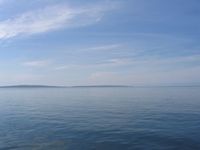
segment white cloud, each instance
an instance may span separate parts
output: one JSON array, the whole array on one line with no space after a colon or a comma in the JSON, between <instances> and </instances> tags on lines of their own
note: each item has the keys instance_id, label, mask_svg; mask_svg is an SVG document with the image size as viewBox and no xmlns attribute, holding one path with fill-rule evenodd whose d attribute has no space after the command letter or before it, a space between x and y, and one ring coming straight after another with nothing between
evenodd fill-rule
<instances>
[{"instance_id":1,"label":"white cloud","mask_svg":"<svg viewBox=\"0 0 200 150\"><path fill-rule=\"evenodd\" d=\"M106 66L104 65L110 66L114 66L112 67L117 66L121 66L128 65L132 64L132 60L131 59L123 58L116 58L107 60L103 63L100 65Z\"/></svg>"},{"instance_id":2,"label":"white cloud","mask_svg":"<svg viewBox=\"0 0 200 150\"><path fill-rule=\"evenodd\" d=\"M83 26L95 23L101 20L101 19L105 12L109 10L112 7L98 5L78 8L65 5L58 5L54 6L49 6L45 8L32 11L23 13L23 14L8 19L3 21L0 21L0 39L6 39L21 35L28 35L45 32L61 28L76 27Z\"/></svg>"},{"instance_id":3,"label":"white cloud","mask_svg":"<svg viewBox=\"0 0 200 150\"><path fill-rule=\"evenodd\" d=\"M75 64L61 65L54 68L56 70L65 70L69 69L67 70L74 69L88 69L101 68L105 68L110 67L108 68L117 67L129 65L133 64L131 63L133 62L129 59L109 59L102 62L98 62L93 64L92 63L88 64Z\"/></svg>"},{"instance_id":4,"label":"white cloud","mask_svg":"<svg viewBox=\"0 0 200 150\"><path fill-rule=\"evenodd\" d=\"M118 49L122 47L120 44L112 44L110 45L106 45L100 46L89 48L89 50L114 50Z\"/></svg>"},{"instance_id":5,"label":"white cloud","mask_svg":"<svg viewBox=\"0 0 200 150\"><path fill-rule=\"evenodd\" d=\"M36 60L34 61L28 61L21 64L28 67L44 67L50 65L50 61L48 60Z\"/></svg>"},{"instance_id":6,"label":"white cloud","mask_svg":"<svg viewBox=\"0 0 200 150\"><path fill-rule=\"evenodd\" d=\"M54 68L56 69L54 70L64 70L69 68L69 66L59 66Z\"/></svg>"},{"instance_id":7,"label":"white cloud","mask_svg":"<svg viewBox=\"0 0 200 150\"><path fill-rule=\"evenodd\" d=\"M137 70L137 69L141 70L143 69L150 70L156 70L154 69L160 70L171 69L169 70L177 69L177 66L180 70L183 67L179 68L179 67L187 64L200 63L200 55L192 55L190 56L182 56L171 58L151 57L147 57L137 58L139 57L133 58L114 58L95 62L86 64L70 64L56 65L58 66L53 69L56 70L63 70L80 69L78 70L84 69L82 70L89 69L112 69L121 68L127 66L131 67L128 69L132 69ZM170 66L174 66L176 68L174 68Z\"/></svg>"},{"instance_id":8,"label":"white cloud","mask_svg":"<svg viewBox=\"0 0 200 150\"><path fill-rule=\"evenodd\" d=\"M70 65L61 65L54 68L54 70L63 70L70 69L78 67L80 67L80 65L76 65L70 64L72 65L68 64Z\"/></svg>"}]
</instances>

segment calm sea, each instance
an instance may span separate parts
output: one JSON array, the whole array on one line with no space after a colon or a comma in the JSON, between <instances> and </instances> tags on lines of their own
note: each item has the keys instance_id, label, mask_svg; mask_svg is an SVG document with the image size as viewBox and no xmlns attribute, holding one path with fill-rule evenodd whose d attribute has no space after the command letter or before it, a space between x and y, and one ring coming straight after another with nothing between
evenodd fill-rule
<instances>
[{"instance_id":1,"label":"calm sea","mask_svg":"<svg viewBox=\"0 0 200 150\"><path fill-rule=\"evenodd\" d=\"M158 87L156 88L64 88L26 88L0 89L0 150L79 150L200 150L200 88L196 87Z\"/></svg>"}]
</instances>

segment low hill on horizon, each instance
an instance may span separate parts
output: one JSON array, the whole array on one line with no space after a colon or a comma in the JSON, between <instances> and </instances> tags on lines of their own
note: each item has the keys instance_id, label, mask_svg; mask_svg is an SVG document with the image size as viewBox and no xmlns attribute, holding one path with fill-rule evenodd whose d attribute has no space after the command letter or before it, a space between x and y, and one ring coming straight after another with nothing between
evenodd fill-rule
<instances>
[{"instance_id":1,"label":"low hill on horizon","mask_svg":"<svg viewBox=\"0 0 200 150\"><path fill-rule=\"evenodd\" d=\"M121 85L91 85L75 86L60 86L44 85L9 85L5 86L0 86L0 88L87 88L92 87L90 88L95 87L131 87L133 86Z\"/></svg>"}]
</instances>

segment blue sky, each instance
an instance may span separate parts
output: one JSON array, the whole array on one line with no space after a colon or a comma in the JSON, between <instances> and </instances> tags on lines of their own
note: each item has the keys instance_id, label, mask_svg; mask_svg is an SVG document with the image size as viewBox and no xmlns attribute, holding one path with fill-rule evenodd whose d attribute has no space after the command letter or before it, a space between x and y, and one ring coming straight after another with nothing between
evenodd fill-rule
<instances>
[{"instance_id":1,"label":"blue sky","mask_svg":"<svg viewBox=\"0 0 200 150\"><path fill-rule=\"evenodd\" d=\"M0 85L23 84L73 85L114 84L137 85L187 85L200 84L200 0L92 0L35 0L31 1L23 0L0 0Z\"/></svg>"}]
</instances>

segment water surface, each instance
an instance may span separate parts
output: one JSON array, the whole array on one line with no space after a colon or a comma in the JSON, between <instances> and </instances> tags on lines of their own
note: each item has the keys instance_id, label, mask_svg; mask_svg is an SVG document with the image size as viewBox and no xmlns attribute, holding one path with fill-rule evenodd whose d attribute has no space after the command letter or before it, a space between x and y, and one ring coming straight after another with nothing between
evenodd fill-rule
<instances>
[{"instance_id":1,"label":"water surface","mask_svg":"<svg viewBox=\"0 0 200 150\"><path fill-rule=\"evenodd\" d=\"M196 87L158 87L156 88L22 88L0 89L0 150L25 150L29 149L40 150L103 150L192 150L200 150L200 88Z\"/></svg>"}]
</instances>

